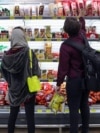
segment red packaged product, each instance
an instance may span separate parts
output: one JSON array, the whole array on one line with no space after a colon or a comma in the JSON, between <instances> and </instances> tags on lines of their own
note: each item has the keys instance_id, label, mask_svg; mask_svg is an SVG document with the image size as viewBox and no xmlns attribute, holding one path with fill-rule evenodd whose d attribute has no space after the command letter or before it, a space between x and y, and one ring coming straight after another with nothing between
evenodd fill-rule
<instances>
[{"instance_id":1,"label":"red packaged product","mask_svg":"<svg viewBox=\"0 0 100 133\"><path fill-rule=\"evenodd\" d=\"M67 2L63 2L64 14L66 16L71 16L71 12L70 5L69 1L65 1Z\"/></svg>"},{"instance_id":2,"label":"red packaged product","mask_svg":"<svg viewBox=\"0 0 100 133\"><path fill-rule=\"evenodd\" d=\"M7 82L3 81L4 82L0 82L0 105L4 105L5 103L5 99L6 93L8 86Z\"/></svg>"},{"instance_id":3,"label":"red packaged product","mask_svg":"<svg viewBox=\"0 0 100 133\"><path fill-rule=\"evenodd\" d=\"M72 2L71 0L71 6L72 16L77 16L78 14L77 6L76 1L77 0L73 0Z\"/></svg>"},{"instance_id":4,"label":"red packaged product","mask_svg":"<svg viewBox=\"0 0 100 133\"><path fill-rule=\"evenodd\" d=\"M84 9L85 11L85 7L84 2L83 0L77 0L78 12L78 13L82 10Z\"/></svg>"},{"instance_id":5,"label":"red packaged product","mask_svg":"<svg viewBox=\"0 0 100 133\"><path fill-rule=\"evenodd\" d=\"M42 83L42 90L39 91L36 96L36 104L40 105L44 105L47 106L49 101L51 100L54 94L55 90L55 86L54 86L49 83Z\"/></svg>"},{"instance_id":6,"label":"red packaged product","mask_svg":"<svg viewBox=\"0 0 100 133\"><path fill-rule=\"evenodd\" d=\"M86 0L85 3L86 15L87 16L93 16L92 11L93 13L92 4L92 0Z\"/></svg>"},{"instance_id":7,"label":"red packaged product","mask_svg":"<svg viewBox=\"0 0 100 133\"><path fill-rule=\"evenodd\" d=\"M98 6L97 1L93 1L92 8L92 12L93 16L98 16Z\"/></svg>"},{"instance_id":8,"label":"red packaged product","mask_svg":"<svg viewBox=\"0 0 100 133\"><path fill-rule=\"evenodd\" d=\"M98 14L100 17L100 0L98 3Z\"/></svg>"}]
</instances>

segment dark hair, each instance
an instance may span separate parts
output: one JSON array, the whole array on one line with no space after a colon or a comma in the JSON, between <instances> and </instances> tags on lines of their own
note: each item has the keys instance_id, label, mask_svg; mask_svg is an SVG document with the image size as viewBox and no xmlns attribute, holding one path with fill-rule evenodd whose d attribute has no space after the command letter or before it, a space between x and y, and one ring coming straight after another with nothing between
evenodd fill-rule
<instances>
[{"instance_id":1,"label":"dark hair","mask_svg":"<svg viewBox=\"0 0 100 133\"><path fill-rule=\"evenodd\" d=\"M80 30L81 26L80 22L75 18L71 17L67 17L69 18L65 18L67 19L65 20L63 28L66 33L68 33L69 36L77 36Z\"/></svg>"},{"instance_id":2,"label":"dark hair","mask_svg":"<svg viewBox=\"0 0 100 133\"><path fill-rule=\"evenodd\" d=\"M13 30L15 29L19 29L23 31L24 33L25 31L25 29L20 26L16 26L18 27L14 27Z\"/></svg>"}]
</instances>

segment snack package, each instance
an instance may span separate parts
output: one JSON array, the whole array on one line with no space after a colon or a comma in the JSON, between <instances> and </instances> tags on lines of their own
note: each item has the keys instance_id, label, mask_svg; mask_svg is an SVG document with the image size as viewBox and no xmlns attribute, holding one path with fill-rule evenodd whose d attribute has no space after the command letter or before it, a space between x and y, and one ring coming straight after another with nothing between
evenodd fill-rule
<instances>
[{"instance_id":1,"label":"snack package","mask_svg":"<svg viewBox=\"0 0 100 133\"><path fill-rule=\"evenodd\" d=\"M98 14L100 17L100 1L98 1Z\"/></svg>"},{"instance_id":2,"label":"snack package","mask_svg":"<svg viewBox=\"0 0 100 133\"><path fill-rule=\"evenodd\" d=\"M71 13L70 4L67 0L66 2L63 2L64 14L66 16L71 16Z\"/></svg>"},{"instance_id":3,"label":"snack package","mask_svg":"<svg viewBox=\"0 0 100 133\"><path fill-rule=\"evenodd\" d=\"M61 2L58 2L57 5L57 16L62 17L60 16L64 16L63 11L63 6Z\"/></svg>"},{"instance_id":4,"label":"snack package","mask_svg":"<svg viewBox=\"0 0 100 133\"><path fill-rule=\"evenodd\" d=\"M42 88L38 93L37 91L36 98L36 104L41 105L48 106L48 105L52 98L55 92L55 86L50 84L51 83L46 82L41 84Z\"/></svg>"},{"instance_id":5,"label":"snack package","mask_svg":"<svg viewBox=\"0 0 100 133\"><path fill-rule=\"evenodd\" d=\"M14 16L20 16L20 6L18 5L16 5L14 9Z\"/></svg>"},{"instance_id":6,"label":"snack package","mask_svg":"<svg viewBox=\"0 0 100 133\"><path fill-rule=\"evenodd\" d=\"M57 92L53 95L53 97L49 104L49 109L50 107L52 111L56 114L58 112L64 112L64 107L65 103L64 105L65 97L64 95Z\"/></svg>"},{"instance_id":7,"label":"snack package","mask_svg":"<svg viewBox=\"0 0 100 133\"><path fill-rule=\"evenodd\" d=\"M87 0L85 3L86 12L86 16L92 16L92 1L91 0Z\"/></svg>"},{"instance_id":8,"label":"snack package","mask_svg":"<svg viewBox=\"0 0 100 133\"><path fill-rule=\"evenodd\" d=\"M92 15L94 16L98 16L98 6L97 1L93 1L92 8Z\"/></svg>"},{"instance_id":9,"label":"snack package","mask_svg":"<svg viewBox=\"0 0 100 133\"><path fill-rule=\"evenodd\" d=\"M71 4L72 16L77 16L78 14L76 1L71 1Z\"/></svg>"},{"instance_id":10,"label":"snack package","mask_svg":"<svg viewBox=\"0 0 100 133\"><path fill-rule=\"evenodd\" d=\"M79 13L81 12L79 11L85 10L85 8L84 1L82 0L77 0L78 12Z\"/></svg>"}]
</instances>

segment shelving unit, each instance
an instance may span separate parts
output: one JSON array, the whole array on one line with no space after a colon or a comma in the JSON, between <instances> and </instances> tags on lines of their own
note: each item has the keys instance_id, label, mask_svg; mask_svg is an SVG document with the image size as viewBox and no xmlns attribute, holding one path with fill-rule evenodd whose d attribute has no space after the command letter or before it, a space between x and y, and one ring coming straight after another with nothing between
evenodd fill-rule
<instances>
[{"instance_id":1,"label":"shelving unit","mask_svg":"<svg viewBox=\"0 0 100 133\"><path fill-rule=\"evenodd\" d=\"M60 113L60 112L55 115L52 111L44 106L37 105L35 108L35 115L36 127L46 127L46 128L50 127L54 128L55 127L59 128L59 133L63 132L61 131L62 127L69 126L69 113L68 106L66 105L64 113ZM0 16L0 23L1 27L2 25L6 27L9 25L10 26L16 26L16 21L17 23L17 25L23 26L27 25L25 26L38 27L36 26L42 27L46 25L51 25L52 29L53 30L57 30L58 26L60 30L61 26L62 27L65 17L41 17L43 16L35 17L16 17L12 16L8 17L3 16L5 17ZM35 49L39 48L40 49L44 47L44 42L47 41L51 41L53 45L53 50L59 50L60 45L63 40L64 42L64 39L58 38L49 38L47 39L43 38L39 38L33 39L35 38L30 38L28 41L30 48L35 48ZM91 105L90 108L91 113L90 122L90 126L95 127L99 126L100 128L100 104L96 105ZM7 127L7 123L9 112L9 106L0 106L0 127ZM26 127L25 113L23 107L21 107L18 118L16 123L16 127ZM48 66L47 70L48 69L52 69L50 68L56 69L58 64L57 61L58 60L41 60L41 68L43 69ZM95 25L98 27L99 27L100 21L100 16L96 17L92 17L92 20L91 17L85 17L86 21L86 25ZM97 49L100 50L100 38L96 39L89 39L90 44L92 47ZM9 39L0 39L0 45L2 44L8 47L4 50L6 50L10 48L10 44ZM6 2L6 0L2 0L4 1L0 2L1 6L3 3L4 5L9 4L7 5L13 4L16 2L17 4L17 0L13 1L9 0ZM34 3L36 4L41 2L41 0L38 0L38 2L35 0L29 0L28 4L32 3L33 5ZM41 80L41 82L56 82L56 80L50 80L46 79L48 80ZM54 2L54 0L46 0L42 1L46 4L47 4L50 2ZM26 4L26 1L24 0L21 1L22 4ZM100 35L100 28L98 28L98 32ZM81 124L81 120L80 119L79 125ZM57 24L57 27L56 26Z\"/></svg>"},{"instance_id":2,"label":"shelving unit","mask_svg":"<svg viewBox=\"0 0 100 133\"><path fill-rule=\"evenodd\" d=\"M69 112L67 104L65 107L65 111L62 113L60 112L56 114L46 107L44 106L37 105L35 108L35 118L36 128L58 128L59 132L60 133L62 133L62 128L68 127L69 129ZM90 127L100 127L100 106L98 105L91 105L90 108L91 113L90 116ZM7 127L7 124L9 112L9 106L4 106L6 107L0 107L0 119L1 119L0 123L0 127L5 128ZM16 124L16 128L25 128L27 127L26 122L24 109L23 106L20 110ZM81 125L81 119L80 117L79 124L79 128Z\"/></svg>"}]
</instances>

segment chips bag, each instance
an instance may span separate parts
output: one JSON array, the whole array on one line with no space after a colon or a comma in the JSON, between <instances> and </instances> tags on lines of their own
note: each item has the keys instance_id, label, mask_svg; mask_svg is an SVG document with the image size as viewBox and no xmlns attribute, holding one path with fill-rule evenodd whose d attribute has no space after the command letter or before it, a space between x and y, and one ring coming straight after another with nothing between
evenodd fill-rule
<instances>
[{"instance_id":1,"label":"chips bag","mask_svg":"<svg viewBox=\"0 0 100 133\"><path fill-rule=\"evenodd\" d=\"M56 92L53 97L49 104L49 109L50 107L52 111L56 114L58 112L63 112L64 110L64 106L65 96L57 92Z\"/></svg>"}]
</instances>

